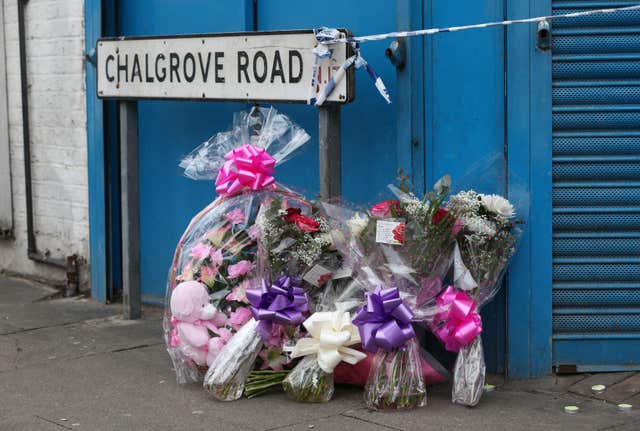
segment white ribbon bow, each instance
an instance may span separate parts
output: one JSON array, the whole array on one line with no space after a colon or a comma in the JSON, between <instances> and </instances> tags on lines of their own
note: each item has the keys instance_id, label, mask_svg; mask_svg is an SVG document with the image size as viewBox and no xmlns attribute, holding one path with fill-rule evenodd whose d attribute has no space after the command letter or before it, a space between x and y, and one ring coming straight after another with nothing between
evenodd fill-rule
<instances>
[{"instance_id":1,"label":"white ribbon bow","mask_svg":"<svg viewBox=\"0 0 640 431\"><path fill-rule=\"evenodd\" d=\"M316 354L320 368L327 373L332 373L335 367L342 361L351 364L355 364L366 357L366 354L355 349L347 347L361 342L358 328L351 323L350 313L342 311L317 312L310 316L303 324L311 336L300 339L294 347L285 347L284 350L290 352L292 358Z\"/></svg>"}]
</instances>

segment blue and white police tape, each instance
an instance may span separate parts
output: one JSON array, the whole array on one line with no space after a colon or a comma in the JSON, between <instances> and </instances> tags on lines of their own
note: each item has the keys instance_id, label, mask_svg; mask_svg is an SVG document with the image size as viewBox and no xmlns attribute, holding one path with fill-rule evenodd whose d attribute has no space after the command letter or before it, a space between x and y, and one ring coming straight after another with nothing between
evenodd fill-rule
<instances>
[{"instance_id":1,"label":"blue and white police tape","mask_svg":"<svg viewBox=\"0 0 640 431\"><path fill-rule=\"evenodd\" d=\"M359 42L382 40L392 38L400 38L411 37L484 28L555 20L565 18L575 18L620 12L640 10L640 4L636 5L613 8L607 8L562 14L543 16L521 19L490 22L469 25L393 32L364 36L343 36L339 30L333 28L321 27L314 31L318 45L314 51L316 55L312 76L311 89L308 104L314 104L319 107L324 103L336 86L345 75L348 68L355 66L356 69L364 67L382 96L387 102L391 103L387 89L381 79L359 53ZM327 45L337 43L350 43L356 54L345 61L337 72L329 81L320 95L316 99L314 96L316 92L318 65L320 58L331 57L332 51Z\"/></svg>"}]
</instances>

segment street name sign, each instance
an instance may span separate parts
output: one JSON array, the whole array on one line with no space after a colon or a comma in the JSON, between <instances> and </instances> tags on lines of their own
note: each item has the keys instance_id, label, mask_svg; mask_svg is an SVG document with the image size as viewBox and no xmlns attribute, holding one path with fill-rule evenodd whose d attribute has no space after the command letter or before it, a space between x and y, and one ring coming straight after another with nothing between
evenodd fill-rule
<instances>
[{"instance_id":1,"label":"street name sign","mask_svg":"<svg viewBox=\"0 0 640 431\"><path fill-rule=\"evenodd\" d=\"M338 43L331 45L332 57L319 59L317 65L317 84L312 89L312 77L316 61L313 50L317 43L312 30L271 32L231 33L150 37L123 37L98 40L96 49L97 87L98 97L116 99L162 99L305 103L321 91L342 64L352 53L348 43ZM326 102L333 103L348 103L354 99L355 90L353 68L340 80Z\"/></svg>"}]
</instances>

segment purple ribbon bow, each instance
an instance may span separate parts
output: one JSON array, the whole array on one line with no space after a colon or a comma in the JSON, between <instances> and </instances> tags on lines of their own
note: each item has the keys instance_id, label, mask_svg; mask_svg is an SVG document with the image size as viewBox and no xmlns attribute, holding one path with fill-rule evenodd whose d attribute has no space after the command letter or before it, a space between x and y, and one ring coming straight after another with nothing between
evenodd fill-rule
<instances>
[{"instance_id":1,"label":"purple ribbon bow","mask_svg":"<svg viewBox=\"0 0 640 431\"><path fill-rule=\"evenodd\" d=\"M257 329L263 339L267 339L270 335L273 322L288 325L297 325L301 323L305 320L303 313L308 311L308 299L306 294L302 288L293 285L290 277L286 276L282 276L269 286L263 278L260 288L246 290L246 295L251 305L250 308L255 319L259 321Z\"/></svg>"},{"instance_id":2,"label":"purple ribbon bow","mask_svg":"<svg viewBox=\"0 0 640 431\"><path fill-rule=\"evenodd\" d=\"M384 289L380 285L374 291L366 294L367 304L360 308L352 322L359 328L363 348L374 353L380 348L389 351L399 348L416 335L411 324L413 313L401 299L398 288L390 288Z\"/></svg>"}]
</instances>

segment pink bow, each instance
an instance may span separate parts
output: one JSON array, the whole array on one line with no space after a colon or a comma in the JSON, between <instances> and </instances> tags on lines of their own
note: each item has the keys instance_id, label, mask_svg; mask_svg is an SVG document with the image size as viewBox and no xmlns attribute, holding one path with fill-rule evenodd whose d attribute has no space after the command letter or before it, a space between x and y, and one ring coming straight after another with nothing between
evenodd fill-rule
<instances>
[{"instance_id":1,"label":"pink bow","mask_svg":"<svg viewBox=\"0 0 640 431\"><path fill-rule=\"evenodd\" d=\"M482 324L480 315L476 310L476 305L466 292L457 290L450 285L438 297L436 301L438 307L445 310L437 315L435 319L437 324L445 324L434 332L445 344L445 348L449 351L454 352L458 352L460 348L469 344L482 332Z\"/></svg>"},{"instance_id":2,"label":"pink bow","mask_svg":"<svg viewBox=\"0 0 640 431\"><path fill-rule=\"evenodd\" d=\"M247 144L232 150L225 155L226 162L220 170L216 179L216 191L220 194L234 195L248 189L254 191L262 189L271 185L275 182L275 178L271 175L274 171L276 160L262 148L249 144Z\"/></svg>"}]
</instances>

